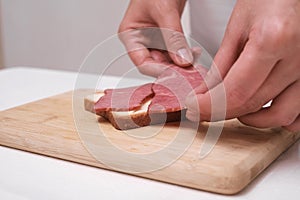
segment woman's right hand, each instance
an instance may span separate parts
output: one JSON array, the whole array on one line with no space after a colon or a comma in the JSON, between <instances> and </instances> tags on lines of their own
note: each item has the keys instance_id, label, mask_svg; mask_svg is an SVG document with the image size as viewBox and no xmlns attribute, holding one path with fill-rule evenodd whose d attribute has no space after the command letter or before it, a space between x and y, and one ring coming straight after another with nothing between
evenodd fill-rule
<instances>
[{"instance_id":1,"label":"woman's right hand","mask_svg":"<svg viewBox=\"0 0 300 200\"><path fill-rule=\"evenodd\" d=\"M138 68L141 73L156 77L166 68L169 63L175 63L176 65L184 67L189 66L193 63L193 57L191 49L190 49L184 36L180 18L184 8L186 0L153 0L149 1L141 0L131 0L128 8L119 28L119 36L124 44L131 59ZM150 29L154 27L157 29Z\"/></svg>"}]
</instances>

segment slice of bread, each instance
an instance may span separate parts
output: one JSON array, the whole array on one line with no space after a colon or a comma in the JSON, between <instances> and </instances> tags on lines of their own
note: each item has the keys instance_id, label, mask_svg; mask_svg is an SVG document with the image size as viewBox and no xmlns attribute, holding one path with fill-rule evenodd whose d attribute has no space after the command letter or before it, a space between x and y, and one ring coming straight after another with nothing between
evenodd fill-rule
<instances>
[{"instance_id":1,"label":"slice of bread","mask_svg":"<svg viewBox=\"0 0 300 200\"><path fill-rule=\"evenodd\" d=\"M148 114L148 107L151 103L151 99L148 99L139 109L131 111L105 111L97 113L96 114L108 120L116 129L123 130L141 127L146 126L153 124L162 124L168 122L180 121L185 119L185 114L186 110L181 110L173 112L168 112L154 113ZM84 100L84 104L85 110L95 113L94 106L95 104L104 94L103 92L98 92L88 96Z\"/></svg>"}]
</instances>

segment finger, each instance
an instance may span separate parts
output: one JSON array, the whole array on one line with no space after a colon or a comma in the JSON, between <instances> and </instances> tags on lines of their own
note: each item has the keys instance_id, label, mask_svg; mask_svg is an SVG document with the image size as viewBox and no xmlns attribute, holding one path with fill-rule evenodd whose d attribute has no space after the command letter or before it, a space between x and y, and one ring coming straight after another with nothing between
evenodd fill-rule
<instances>
[{"instance_id":1,"label":"finger","mask_svg":"<svg viewBox=\"0 0 300 200\"><path fill-rule=\"evenodd\" d=\"M143 74L151 76L156 77L166 68L164 64L160 63L163 62L167 62L168 59L166 55L157 50L151 50L151 51L144 45L148 42L143 33L147 32L149 30L139 30L136 29L132 30L128 30L124 32L119 33L119 37L123 43L127 51L129 56L134 64L137 66L139 71Z\"/></svg>"},{"instance_id":2,"label":"finger","mask_svg":"<svg viewBox=\"0 0 300 200\"><path fill-rule=\"evenodd\" d=\"M227 118L230 118L240 116L242 111L244 110L243 107L251 97L255 94L265 81L278 61L275 56L271 55L267 52L263 52L258 49L255 44L250 41L246 45L243 51L237 60L231 68L227 74L224 80L224 86L226 95L227 107ZM214 92L211 93L214 95Z\"/></svg>"},{"instance_id":3,"label":"finger","mask_svg":"<svg viewBox=\"0 0 300 200\"><path fill-rule=\"evenodd\" d=\"M150 53L151 57L151 61L144 62L142 65L138 66L138 70L143 74L145 74L153 77L157 77L167 68L169 64L169 60L168 55L165 54L167 53L157 50L151 50Z\"/></svg>"},{"instance_id":4,"label":"finger","mask_svg":"<svg viewBox=\"0 0 300 200\"><path fill-rule=\"evenodd\" d=\"M198 96L198 102L189 102L189 106L192 108L198 107L200 111L201 120L209 121L222 119L225 111L226 111L226 119L241 116L241 111L245 111L243 109L244 104L250 99L262 84L268 76L276 62L273 56L262 56L260 52L253 48L251 43L247 43L243 51L238 59L231 68L227 74L223 82L222 82L209 91L204 94ZM214 113L212 116L212 109L214 109ZM190 105L196 103L199 105Z\"/></svg>"},{"instance_id":5,"label":"finger","mask_svg":"<svg viewBox=\"0 0 300 200\"><path fill-rule=\"evenodd\" d=\"M128 52L128 54L131 59L136 66L140 73L142 73L142 74L154 77L158 77L166 68L166 67L163 63L154 60L149 50L143 47L141 49L133 51ZM163 60L163 58L159 55L156 52L154 55L155 59L159 60Z\"/></svg>"},{"instance_id":6,"label":"finger","mask_svg":"<svg viewBox=\"0 0 300 200\"><path fill-rule=\"evenodd\" d=\"M199 119L202 121L217 121L224 120L226 117L226 102L224 90L220 87L216 87L218 88L214 88L214 91L218 90L220 91L216 92L214 96L210 96L209 92L203 93L205 94L189 95L186 99L185 103L187 110L186 115L187 119L191 120L192 121L196 121Z\"/></svg>"},{"instance_id":7,"label":"finger","mask_svg":"<svg viewBox=\"0 0 300 200\"><path fill-rule=\"evenodd\" d=\"M153 49L155 50L150 50L150 54L152 58L155 62L165 63L169 63L170 61L170 60L168 56L165 51L157 50Z\"/></svg>"},{"instance_id":8,"label":"finger","mask_svg":"<svg viewBox=\"0 0 300 200\"><path fill-rule=\"evenodd\" d=\"M168 60L169 60L165 54L164 56L164 53L157 51L150 51L143 47L141 49L133 51L128 52L128 54L131 59L136 66L140 73L150 76L154 77L158 77L167 67Z\"/></svg>"},{"instance_id":9,"label":"finger","mask_svg":"<svg viewBox=\"0 0 300 200\"><path fill-rule=\"evenodd\" d=\"M168 66L163 63L151 62L145 62L145 63L139 66L138 69L140 73L150 76L154 77L158 77L164 70L168 68Z\"/></svg>"},{"instance_id":10,"label":"finger","mask_svg":"<svg viewBox=\"0 0 300 200\"><path fill-rule=\"evenodd\" d=\"M143 63L147 62L151 62L153 60L149 51L149 50L143 47L137 50L131 51L129 51L128 54L134 64L138 67L142 65Z\"/></svg>"},{"instance_id":11,"label":"finger","mask_svg":"<svg viewBox=\"0 0 300 200\"><path fill-rule=\"evenodd\" d=\"M199 93L197 96L196 93L192 93L194 94L189 94L185 101L185 106L187 109L186 114L186 118L191 121L195 122L199 122L200 120L200 109L198 105L198 99Z\"/></svg>"},{"instance_id":12,"label":"finger","mask_svg":"<svg viewBox=\"0 0 300 200\"><path fill-rule=\"evenodd\" d=\"M296 129L298 125L296 121L299 115L300 109L300 92L299 94L300 86L300 81L297 81L288 87L285 91L275 98L270 107L261 109L260 111L240 117L238 118L242 123L260 128L277 127L283 126L292 128L295 121L294 125Z\"/></svg>"},{"instance_id":13,"label":"finger","mask_svg":"<svg viewBox=\"0 0 300 200\"><path fill-rule=\"evenodd\" d=\"M273 70L271 72L267 79L252 97L245 104L242 108L243 109L242 113L244 112L248 113L251 112L255 112L259 110L268 102L269 102L276 97L290 85L297 80L297 73L294 72L294 68L297 64L298 63L294 63L289 60L285 60L277 63Z\"/></svg>"},{"instance_id":14,"label":"finger","mask_svg":"<svg viewBox=\"0 0 300 200\"><path fill-rule=\"evenodd\" d=\"M185 38L181 24L180 14L178 11L172 10L166 15L157 21L160 28L162 28L161 31L168 51L170 56L174 62L176 64L180 66L190 66L193 62L193 57L192 52Z\"/></svg>"},{"instance_id":15,"label":"finger","mask_svg":"<svg viewBox=\"0 0 300 200\"><path fill-rule=\"evenodd\" d=\"M141 65L142 64L146 61L151 61L152 59L150 52L145 46L144 44L146 41L145 37L143 37L142 30L130 29L132 30L127 30L123 32L119 32L118 36L124 45L127 51L129 56L134 64L137 66Z\"/></svg>"},{"instance_id":16,"label":"finger","mask_svg":"<svg viewBox=\"0 0 300 200\"><path fill-rule=\"evenodd\" d=\"M290 125L288 126L283 127L286 128L288 130L293 132L300 131L300 115L298 115L297 119Z\"/></svg>"}]
</instances>

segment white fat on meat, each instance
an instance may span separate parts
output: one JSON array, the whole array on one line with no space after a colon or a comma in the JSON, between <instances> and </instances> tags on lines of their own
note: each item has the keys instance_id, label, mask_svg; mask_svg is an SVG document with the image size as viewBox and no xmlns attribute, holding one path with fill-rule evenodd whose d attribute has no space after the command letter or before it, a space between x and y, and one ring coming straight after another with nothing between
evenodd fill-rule
<instances>
[{"instance_id":1,"label":"white fat on meat","mask_svg":"<svg viewBox=\"0 0 300 200\"><path fill-rule=\"evenodd\" d=\"M151 103L151 99L148 100L144 103L142 105L139 109L130 111L113 111L111 112L114 117L119 117L117 116L123 117L128 116L133 114L144 113L148 111L148 108ZM97 102L103 95L104 97L104 93L97 93L93 95L92 95L91 99L92 97L93 102Z\"/></svg>"}]
</instances>

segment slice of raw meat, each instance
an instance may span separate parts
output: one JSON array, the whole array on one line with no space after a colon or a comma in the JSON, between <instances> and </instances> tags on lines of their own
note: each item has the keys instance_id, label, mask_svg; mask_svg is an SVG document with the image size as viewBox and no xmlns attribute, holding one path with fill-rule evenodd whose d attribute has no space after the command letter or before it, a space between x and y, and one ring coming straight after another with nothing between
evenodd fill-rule
<instances>
[{"instance_id":1,"label":"slice of raw meat","mask_svg":"<svg viewBox=\"0 0 300 200\"><path fill-rule=\"evenodd\" d=\"M159 76L155 82L139 86L127 88L105 90L105 94L94 104L94 111L99 115L109 120L112 125L116 128L122 130L155 124L184 120L186 109L184 103L187 96L193 89L203 83L203 75L207 72L203 67L197 68L192 67L183 68L171 65Z\"/></svg>"},{"instance_id":2,"label":"slice of raw meat","mask_svg":"<svg viewBox=\"0 0 300 200\"><path fill-rule=\"evenodd\" d=\"M153 96L152 87L153 83L148 83L150 84L144 84L144 85L126 88L114 89L108 89L104 91L105 95L100 98L96 103L94 108L96 113L102 112L105 111L126 111L135 110L139 109L142 105L144 101L145 101Z\"/></svg>"},{"instance_id":3,"label":"slice of raw meat","mask_svg":"<svg viewBox=\"0 0 300 200\"><path fill-rule=\"evenodd\" d=\"M190 92L201 84L203 80L202 76L203 72L197 68L193 67L183 68L172 65L161 74L154 83L152 87L153 93L154 91L154 96L151 103L149 107L149 112L153 113L158 112L172 112L182 110L185 108L184 101L185 103L185 99Z\"/></svg>"}]
</instances>

